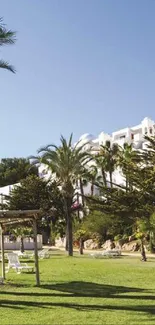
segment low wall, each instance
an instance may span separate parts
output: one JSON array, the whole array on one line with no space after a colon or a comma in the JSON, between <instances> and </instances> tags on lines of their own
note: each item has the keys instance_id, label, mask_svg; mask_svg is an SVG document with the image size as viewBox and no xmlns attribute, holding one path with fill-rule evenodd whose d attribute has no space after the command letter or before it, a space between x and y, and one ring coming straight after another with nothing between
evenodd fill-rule
<instances>
[{"instance_id":1,"label":"low wall","mask_svg":"<svg viewBox=\"0 0 155 325\"><path fill-rule=\"evenodd\" d=\"M15 241L11 241L9 240L9 236L4 236L4 249L7 250L20 250L20 238L16 238L18 239ZM32 238L24 238L24 249L27 250L33 250L34 248L34 243ZM37 235L37 245L38 249L42 249L42 235ZM0 237L0 250L1 248L1 235Z\"/></svg>"}]
</instances>

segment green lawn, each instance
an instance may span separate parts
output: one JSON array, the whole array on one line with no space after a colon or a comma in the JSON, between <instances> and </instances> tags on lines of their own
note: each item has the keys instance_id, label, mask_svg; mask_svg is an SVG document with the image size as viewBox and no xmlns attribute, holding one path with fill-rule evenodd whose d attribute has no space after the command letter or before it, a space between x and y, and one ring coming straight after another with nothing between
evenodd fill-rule
<instances>
[{"instance_id":1,"label":"green lawn","mask_svg":"<svg viewBox=\"0 0 155 325\"><path fill-rule=\"evenodd\" d=\"M151 324L155 324L155 259L149 260L146 263L140 262L139 258L133 257L124 257L116 259L93 259L87 256L80 257L77 255L72 258L65 256L58 252L54 252L50 259L40 261L40 269L41 287L35 287L35 274L24 274L17 275L13 270L7 274L7 283L4 285L0 285L0 324L57 324L61 325L70 324L103 324L108 325L112 324L116 325L121 324L137 325L142 324L146 325Z\"/></svg>"}]
</instances>

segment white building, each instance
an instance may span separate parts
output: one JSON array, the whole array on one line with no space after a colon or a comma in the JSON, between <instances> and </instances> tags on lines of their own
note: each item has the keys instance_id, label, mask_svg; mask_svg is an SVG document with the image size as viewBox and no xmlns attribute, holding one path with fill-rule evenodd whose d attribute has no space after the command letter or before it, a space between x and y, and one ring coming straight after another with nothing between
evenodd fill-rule
<instances>
[{"instance_id":1,"label":"white building","mask_svg":"<svg viewBox=\"0 0 155 325\"><path fill-rule=\"evenodd\" d=\"M124 143L133 144L133 147L137 149L142 149L146 148L146 140L144 139L145 135L151 136L155 136L155 122L152 120L146 117L147 118L144 118L140 124L132 127L127 127L123 129L114 132L110 135L103 132L102 132L97 136L99 137L95 137L91 134L86 133L80 137L79 141L81 141L81 144L87 143L85 149L89 149L89 147L92 147L92 151L93 149L94 151L98 149L100 145L104 145L107 140L111 141L111 143L116 143L122 147Z\"/></svg>"},{"instance_id":2,"label":"white building","mask_svg":"<svg viewBox=\"0 0 155 325\"><path fill-rule=\"evenodd\" d=\"M147 117L142 120L140 124L132 127L127 127L123 129L114 132L110 135L102 132L96 137L88 133L84 134L79 138L80 144L85 144L84 149L87 150L91 149L92 152L97 152L101 144L103 146L108 139L112 144L116 142L119 146L123 146L124 143L132 144L134 149L143 149L147 148L147 143L145 139L145 135L151 136L155 136L155 122ZM48 179L51 175L50 171L42 164L39 168L39 176ZM113 175L113 182L119 184L124 184L124 180L119 170L116 170ZM12 189L13 185L0 188L0 194L9 195L11 189ZM85 189L85 193L90 193L90 184ZM108 175L107 176L107 180L109 180ZM96 191L97 194L97 188Z\"/></svg>"},{"instance_id":3,"label":"white building","mask_svg":"<svg viewBox=\"0 0 155 325\"><path fill-rule=\"evenodd\" d=\"M103 132L102 132L97 136L99 137L95 137L91 134L86 133L79 138L80 144L86 144L83 148L87 150L91 149L92 152L98 152L100 145L104 145L108 139L111 143L111 144L115 143L122 147L125 143L132 144L133 146L136 150L141 149L146 149L147 147L147 142L145 139L145 135L151 136L155 136L155 122L149 118L147 118L147 117L142 120L140 124L132 127L127 127L123 129L114 132L110 135ZM125 185L125 181L119 169L117 169L113 174L113 182L117 184L124 185ZM90 185L89 185L85 188L85 192L88 193L90 192ZM109 176L107 173L107 181L109 181ZM96 195L97 193L98 192L96 188Z\"/></svg>"}]
</instances>

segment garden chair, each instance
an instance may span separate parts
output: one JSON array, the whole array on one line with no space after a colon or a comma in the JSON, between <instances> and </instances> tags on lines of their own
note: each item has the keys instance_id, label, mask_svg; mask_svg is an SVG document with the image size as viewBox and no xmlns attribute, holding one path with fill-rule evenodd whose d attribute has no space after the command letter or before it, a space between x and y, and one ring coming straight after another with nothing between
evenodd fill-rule
<instances>
[{"instance_id":1,"label":"garden chair","mask_svg":"<svg viewBox=\"0 0 155 325\"><path fill-rule=\"evenodd\" d=\"M44 249L38 252L38 257L41 259L51 258L50 257L49 249Z\"/></svg>"},{"instance_id":2,"label":"garden chair","mask_svg":"<svg viewBox=\"0 0 155 325\"><path fill-rule=\"evenodd\" d=\"M33 253L25 252L21 253L23 252L16 250L18 251L13 251L13 253L18 255L19 258L27 258L27 259L32 257L35 255Z\"/></svg>"},{"instance_id":3,"label":"garden chair","mask_svg":"<svg viewBox=\"0 0 155 325\"><path fill-rule=\"evenodd\" d=\"M112 257L116 257L121 256L121 251L120 250L112 249L113 250L108 250L102 253L103 256Z\"/></svg>"},{"instance_id":4,"label":"garden chair","mask_svg":"<svg viewBox=\"0 0 155 325\"><path fill-rule=\"evenodd\" d=\"M33 266L28 266L28 264L26 263L20 263L18 255L14 253L8 253L8 266L6 268L6 273L8 273L10 269L10 268L15 269L18 274L20 274L24 269L24 271L33 272L34 270Z\"/></svg>"},{"instance_id":5,"label":"garden chair","mask_svg":"<svg viewBox=\"0 0 155 325\"><path fill-rule=\"evenodd\" d=\"M103 252L97 253L91 253L90 255L95 258L105 258L105 257L109 258L120 257L121 255L121 251L113 249L114 250L108 250Z\"/></svg>"}]
</instances>

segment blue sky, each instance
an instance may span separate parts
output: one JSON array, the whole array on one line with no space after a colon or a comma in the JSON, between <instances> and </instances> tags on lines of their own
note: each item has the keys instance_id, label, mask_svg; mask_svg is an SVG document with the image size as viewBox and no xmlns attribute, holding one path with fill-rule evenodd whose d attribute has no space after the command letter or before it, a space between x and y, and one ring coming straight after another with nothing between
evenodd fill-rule
<instances>
[{"instance_id":1,"label":"blue sky","mask_svg":"<svg viewBox=\"0 0 155 325\"><path fill-rule=\"evenodd\" d=\"M146 116L155 120L155 1L151 0L43 0L12 1L6 0L1 3L1 15L9 28L17 31L18 40L15 46L1 47L0 57L9 61L17 68L16 76L4 70L0 71L1 104L0 109L0 132L1 136L0 149L0 157L25 156L35 153L40 146L52 143L59 144L60 133L67 137L73 132L75 141L82 134L88 132L97 136L101 131L111 132L124 127L138 124Z\"/></svg>"}]
</instances>

